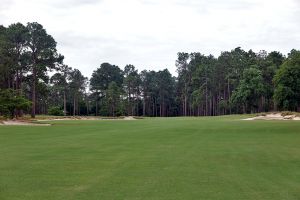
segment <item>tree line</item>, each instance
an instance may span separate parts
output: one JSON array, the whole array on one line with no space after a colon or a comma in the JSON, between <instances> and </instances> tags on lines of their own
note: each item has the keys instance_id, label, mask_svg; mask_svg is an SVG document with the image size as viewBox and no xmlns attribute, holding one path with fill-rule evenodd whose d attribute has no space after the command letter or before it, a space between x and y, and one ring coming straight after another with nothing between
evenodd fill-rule
<instances>
[{"instance_id":1,"label":"tree line","mask_svg":"<svg viewBox=\"0 0 300 200\"><path fill-rule=\"evenodd\" d=\"M239 47L232 50L222 52L220 56L206 55L196 52L188 53L179 51L175 64L177 69L178 77L173 76L167 69L158 71L148 70L138 71L134 65L128 64L122 69L118 66L108 63L102 63L92 74L91 78L84 77L80 70L70 67L64 63L64 56L58 53L55 40L44 28L41 24L34 22L25 25L18 23L12 24L7 27L0 26L0 114L12 117L18 117L29 112L33 118L37 114L73 115L120 116L128 115L141 116L211 116L242 113L252 113L282 110L299 111L300 107L300 51L294 49L286 56L277 51L267 52L263 50L256 53L251 50L246 51Z\"/></svg>"}]
</instances>

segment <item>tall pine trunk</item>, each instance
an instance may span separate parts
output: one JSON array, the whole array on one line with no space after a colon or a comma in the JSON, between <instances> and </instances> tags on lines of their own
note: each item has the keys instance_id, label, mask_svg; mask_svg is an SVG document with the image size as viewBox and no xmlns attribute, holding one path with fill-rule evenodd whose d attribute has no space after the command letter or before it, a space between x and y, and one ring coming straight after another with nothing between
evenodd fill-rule
<instances>
[{"instance_id":1,"label":"tall pine trunk","mask_svg":"<svg viewBox=\"0 0 300 200\"><path fill-rule=\"evenodd\" d=\"M206 89L205 100L205 106L206 108L205 107L206 111L205 116L208 116L208 96L207 92L208 94L207 80L206 78L206 84L205 82L206 87L205 85Z\"/></svg>"},{"instance_id":2,"label":"tall pine trunk","mask_svg":"<svg viewBox=\"0 0 300 200\"><path fill-rule=\"evenodd\" d=\"M73 103L73 116L77 115L76 114L76 103L75 96L74 94Z\"/></svg>"},{"instance_id":3,"label":"tall pine trunk","mask_svg":"<svg viewBox=\"0 0 300 200\"><path fill-rule=\"evenodd\" d=\"M144 95L143 104L143 116L145 116L145 114L146 110L145 112L146 106L146 99Z\"/></svg>"},{"instance_id":4,"label":"tall pine trunk","mask_svg":"<svg viewBox=\"0 0 300 200\"><path fill-rule=\"evenodd\" d=\"M184 99L185 97L184 102L184 116L187 116L187 96L185 93L185 95Z\"/></svg>"},{"instance_id":5,"label":"tall pine trunk","mask_svg":"<svg viewBox=\"0 0 300 200\"><path fill-rule=\"evenodd\" d=\"M33 76L32 91L32 104L31 117L34 118L35 118L36 110L36 74L37 76L36 67L34 63L33 70Z\"/></svg>"},{"instance_id":6,"label":"tall pine trunk","mask_svg":"<svg viewBox=\"0 0 300 200\"><path fill-rule=\"evenodd\" d=\"M228 104L229 102L231 97L229 96L231 96L230 91L230 87L229 78L227 83L228 97ZM229 114L231 114L231 108L229 105Z\"/></svg>"},{"instance_id":7,"label":"tall pine trunk","mask_svg":"<svg viewBox=\"0 0 300 200\"><path fill-rule=\"evenodd\" d=\"M97 117L98 115L98 97L96 100L96 112L95 113Z\"/></svg>"},{"instance_id":8,"label":"tall pine trunk","mask_svg":"<svg viewBox=\"0 0 300 200\"><path fill-rule=\"evenodd\" d=\"M66 111L67 113L66 106L66 91L64 89L64 116L66 116Z\"/></svg>"}]
</instances>

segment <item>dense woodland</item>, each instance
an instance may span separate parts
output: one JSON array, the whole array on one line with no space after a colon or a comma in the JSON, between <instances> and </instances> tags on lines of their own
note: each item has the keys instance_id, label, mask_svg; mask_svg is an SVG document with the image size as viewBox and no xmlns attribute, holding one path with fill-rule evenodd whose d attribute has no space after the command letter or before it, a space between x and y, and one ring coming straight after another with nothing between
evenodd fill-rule
<instances>
[{"instance_id":1,"label":"dense woodland","mask_svg":"<svg viewBox=\"0 0 300 200\"><path fill-rule=\"evenodd\" d=\"M0 26L0 114L11 117L17 117L30 113L33 118L37 114L70 115L123 116L127 115L140 116L210 116L243 113L251 113L281 110L300 111L300 51L292 50L287 56L277 51L267 52L263 50L258 52L246 51L239 47L229 51L225 51L218 57L204 55L199 52L186 53L180 51L175 62L179 76L175 77L166 69L160 71L144 70L139 72L134 65L118 66L105 62L96 66L90 79L84 77L79 70L64 63L64 56L57 52L55 39L39 24L34 22L24 25L20 23L12 24L8 27Z\"/></svg>"}]
</instances>

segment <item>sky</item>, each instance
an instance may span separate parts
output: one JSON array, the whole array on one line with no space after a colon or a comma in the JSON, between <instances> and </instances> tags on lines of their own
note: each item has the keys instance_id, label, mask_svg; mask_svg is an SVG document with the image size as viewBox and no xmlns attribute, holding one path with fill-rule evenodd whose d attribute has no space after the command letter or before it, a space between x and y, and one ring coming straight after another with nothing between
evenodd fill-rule
<instances>
[{"instance_id":1,"label":"sky","mask_svg":"<svg viewBox=\"0 0 300 200\"><path fill-rule=\"evenodd\" d=\"M286 54L292 49L300 49L300 0L172 0L0 0L0 24L7 26L13 23L20 22L24 24L28 22L37 22L43 25L49 34L53 36L57 43L58 52L65 56L64 63L81 71L86 76L90 77L93 71L97 69L101 63L106 62L117 65L123 69L126 64L133 64L140 71L145 69L150 70L160 70L168 68L172 74L176 75L176 68L175 63L178 52L199 52L206 55L219 56L222 51L229 51L237 47L241 47L245 50L251 49L256 52L260 50L265 50L269 52L275 50Z\"/></svg>"}]
</instances>

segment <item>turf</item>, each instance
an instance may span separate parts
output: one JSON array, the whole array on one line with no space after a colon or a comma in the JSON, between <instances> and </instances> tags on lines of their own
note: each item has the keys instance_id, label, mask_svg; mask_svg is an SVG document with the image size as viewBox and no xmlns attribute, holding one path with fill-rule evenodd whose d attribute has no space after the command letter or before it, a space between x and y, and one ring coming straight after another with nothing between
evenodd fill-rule
<instances>
[{"instance_id":1,"label":"turf","mask_svg":"<svg viewBox=\"0 0 300 200\"><path fill-rule=\"evenodd\" d=\"M239 121L240 116L231 116L227 117L193 118L152 118L140 120L124 121L56 121L51 127L0 126L0 199L46 200L51 199L60 200L73 199L130 200L141 199L145 200L168 199L202 199L207 200L214 199L227 200L240 199L285 200L300 199L300 122L294 121Z\"/></svg>"}]
</instances>

